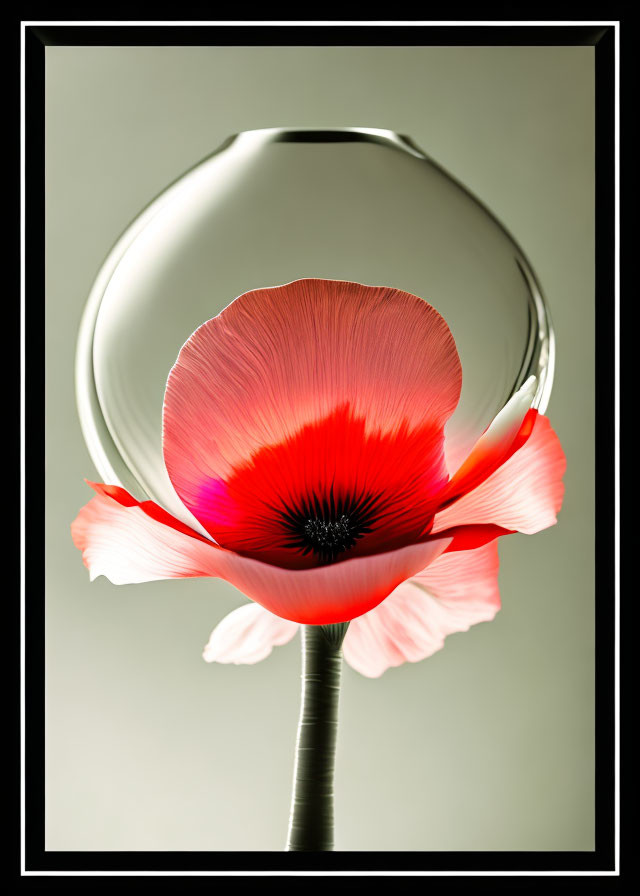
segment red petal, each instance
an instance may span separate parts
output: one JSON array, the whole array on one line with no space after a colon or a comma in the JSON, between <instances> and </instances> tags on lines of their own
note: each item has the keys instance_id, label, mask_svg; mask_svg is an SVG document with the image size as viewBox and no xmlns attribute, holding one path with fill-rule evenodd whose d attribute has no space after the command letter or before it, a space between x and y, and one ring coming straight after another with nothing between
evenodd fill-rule
<instances>
[{"instance_id":1,"label":"red petal","mask_svg":"<svg viewBox=\"0 0 640 896\"><path fill-rule=\"evenodd\" d=\"M307 425L295 436L278 445L263 448L225 480L210 480L202 486L198 502L199 519L218 543L231 550L287 568L308 568L319 564L312 552L304 555L300 546L295 547L297 529L290 521L291 514L307 507L303 517L322 517L322 508L314 509L314 501L333 502L334 507L368 506L371 531L361 536L348 552L349 558L395 549L420 541L428 530L436 507L434 496L440 493L448 478L444 464L442 429L430 425L408 433L404 427L393 434L367 433L364 419L355 419L345 406L320 422Z\"/></svg>"},{"instance_id":2,"label":"red petal","mask_svg":"<svg viewBox=\"0 0 640 896\"><path fill-rule=\"evenodd\" d=\"M123 488L119 486L97 483L85 480L97 493L111 498L118 503L126 507L138 506L146 514L152 518L185 534L209 543L206 539L182 522L174 517L161 507L150 500L139 502Z\"/></svg>"},{"instance_id":3,"label":"red petal","mask_svg":"<svg viewBox=\"0 0 640 896\"><path fill-rule=\"evenodd\" d=\"M502 466L477 487L466 494L455 503L435 516L433 533L463 536L459 527L468 527L472 524L491 525L508 530L533 533L553 525L562 503L564 488L561 480L567 464L561 445L547 418L536 414L530 438L504 462ZM450 549L456 550L454 542ZM452 532L453 527L457 527L457 532Z\"/></svg>"},{"instance_id":4,"label":"red petal","mask_svg":"<svg viewBox=\"0 0 640 896\"><path fill-rule=\"evenodd\" d=\"M164 455L169 476L181 500L205 526L210 519L212 494L219 499L219 483L228 480L260 451L298 439L303 428L331 418L340 408L347 408L354 421L365 421L366 436L383 437L418 429L441 430L458 402L461 383L460 364L451 333L444 319L421 298L397 290L329 280L300 280L283 286L252 291L239 297L218 316L201 326L183 347L168 380L164 408Z\"/></svg>"},{"instance_id":5,"label":"red petal","mask_svg":"<svg viewBox=\"0 0 640 896\"><path fill-rule=\"evenodd\" d=\"M441 497L441 508L446 507L477 486L486 479L526 442L530 435L538 412L530 408L535 392L536 377L530 377L499 413L473 447L469 455L453 476Z\"/></svg>"}]
</instances>

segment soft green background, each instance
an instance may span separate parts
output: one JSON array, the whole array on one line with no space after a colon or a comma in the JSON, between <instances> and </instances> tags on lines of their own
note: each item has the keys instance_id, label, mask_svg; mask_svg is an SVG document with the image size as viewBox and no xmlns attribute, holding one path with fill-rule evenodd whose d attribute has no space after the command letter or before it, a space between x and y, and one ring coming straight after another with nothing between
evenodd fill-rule
<instances>
[{"instance_id":1,"label":"soft green background","mask_svg":"<svg viewBox=\"0 0 640 896\"><path fill-rule=\"evenodd\" d=\"M548 411L567 454L566 497L558 526L532 537L514 535L500 542L502 610L494 622L451 637L433 658L388 671L380 680L364 679L345 665L337 761L336 848L344 850L584 850L594 849L594 699L593 556L594 531L593 48L216 48L46 48L47 417L46 550L46 847L50 850L281 850L286 834L299 695L299 638L257 666L206 665L200 653L214 624L244 599L225 581L190 580L115 587L102 577L92 584L69 535L69 524L90 494L82 479L96 475L83 442L74 401L73 362L78 323L92 280L109 248L136 213L168 183L238 130L279 126L369 126L405 133L478 195L510 229L529 257L551 304L558 347L555 387Z\"/></svg>"}]
</instances>

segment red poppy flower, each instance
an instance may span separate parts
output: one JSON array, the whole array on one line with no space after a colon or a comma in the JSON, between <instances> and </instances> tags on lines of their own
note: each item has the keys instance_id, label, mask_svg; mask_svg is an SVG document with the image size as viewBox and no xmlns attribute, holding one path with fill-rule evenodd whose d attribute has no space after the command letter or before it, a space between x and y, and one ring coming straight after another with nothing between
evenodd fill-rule
<instances>
[{"instance_id":1,"label":"red poppy flower","mask_svg":"<svg viewBox=\"0 0 640 896\"><path fill-rule=\"evenodd\" d=\"M139 502L119 486L91 484L98 494L81 510L71 529L92 579L103 573L115 584L194 576L222 577L282 621L324 625L358 618L344 652L356 665L383 631L412 630L417 645L385 637L387 666L410 658L449 633L494 614L498 606L496 537L516 531L531 533L553 524L562 500L563 451L546 418L530 408L536 382L528 382L506 405L452 476L446 466L444 426L457 404L461 387L461 368L453 337L444 319L426 301L402 291L339 281L309 279L245 293L197 330L184 345L169 376L164 400L163 449L167 472L178 496L210 537L204 537L151 501ZM263 639L258 654L295 632L286 623L271 641ZM243 612L268 628L272 617L245 608Z\"/></svg>"}]
</instances>

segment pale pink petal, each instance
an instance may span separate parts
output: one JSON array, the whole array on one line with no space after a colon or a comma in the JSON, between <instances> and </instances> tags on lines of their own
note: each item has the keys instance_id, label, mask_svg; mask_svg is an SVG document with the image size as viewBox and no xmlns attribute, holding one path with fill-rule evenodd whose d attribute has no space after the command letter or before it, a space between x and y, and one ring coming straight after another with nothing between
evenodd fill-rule
<instances>
[{"instance_id":1,"label":"pale pink petal","mask_svg":"<svg viewBox=\"0 0 640 896\"><path fill-rule=\"evenodd\" d=\"M477 486L486 479L507 460L509 456L521 447L530 436L537 413L531 406L536 388L536 376L531 376L499 412L487 429L477 441L469 454L452 477L442 495L442 507L447 506L464 494Z\"/></svg>"},{"instance_id":2,"label":"pale pink petal","mask_svg":"<svg viewBox=\"0 0 640 896\"><path fill-rule=\"evenodd\" d=\"M122 584L180 577L207 576L223 578L274 614L300 623L321 624L345 621L366 612L383 600L402 582L424 568L445 550L452 539L444 536L393 551L305 570L288 570L238 555L196 535L190 535L156 518L158 511L137 503L131 496L113 496L102 491L80 511L72 527L73 538L93 579L102 574L116 584Z\"/></svg>"},{"instance_id":3,"label":"pale pink petal","mask_svg":"<svg viewBox=\"0 0 640 896\"><path fill-rule=\"evenodd\" d=\"M433 533L468 524L489 524L530 534L553 525L562 503L564 488L562 480L566 465L565 457L559 440L546 417L537 414L532 432L526 443L510 456L508 460L485 481L435 516Z\"/></svg>"},{"instance_id":4,"label":"pale pink petal","mask_svg":"<svg viewBox=\"0 0 640 896\"><path fill-rule=\"evenodd\" d=\"M299 624L274 615L256 603L250 603L230 612L214 629L204 650L203 657L208 662L247 664L257 663L268 656L274 647L286 644L293 638L299 628Z\"/></svg>"},{"instance_id":5,"label":"pale pink petal","mask_svg":"<svg viewBox=\"0 0 640 896\"><path fill-rule=\"evenodd\" d=\"M218 547L196 533L188 534L188 528L176 520L177 526L184 526L181 530L145 512L145 503L140 504L121 488L117 497L105 491L101 484L96 484L98 494L83 507L71 526L72 537L76 546L81 550L92 581L102 574L114 584L138 583L164 579L214 575L215 562L220 551ZM152 507L165 514L156 504Z\"/></svg>"},{"instance_id":6,"label":"pale pink petal","mask_svg":"<svg viewBox=\"0 0 640 896\"><path fill-rule=\"evenodd\" d=\"M424 659L443 647L446 635L467 630L471 625L493 619L500 606L497 581L498 563L497 541L474 550L443 554L421 573L401 585L384 601L371 611L350 623L343 645L344 658L355 670L368 677L378 677L388 668Z\"/></svg>"},{"instance_id":7,"label":"pale pink petal","mask_svg":"<svg viewBox=\"0 0 640 896\"><path fill-rule=\"evenodd\" d=\"M307 279L272 288L254 290L239 297L216 317L202 325L184 345L168 379L164 405L163 428L164 457L169 475L180 498L198 519L205 514L212 483L226 480L237 466L245 463L262 447L285 443L305 426L330 417L339 407L347 408L354 419L364 419L368 433L388 434L427 425L442 428L458 402L461 384L460 363L451 333L444 319L423 299L395 289L319 279Z\"/></svg>"}]
</instances>

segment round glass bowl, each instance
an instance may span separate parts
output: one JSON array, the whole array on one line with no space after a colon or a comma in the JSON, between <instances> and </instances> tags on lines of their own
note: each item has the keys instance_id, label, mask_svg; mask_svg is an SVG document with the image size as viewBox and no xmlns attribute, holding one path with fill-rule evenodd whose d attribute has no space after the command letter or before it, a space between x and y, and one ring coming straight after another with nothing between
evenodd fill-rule
<instances>
[{"instance_id":1,"label":"round glass bowl","mask_svg":"<svg viewBox=\"0 0 640 896\"><path fill-rule=\"evenodd\" d=\"M532 373L539 377L535 406L544 411L553 378L554 341L548 311L530 264L509 233L470 192L425 155L410 139L387 130L350 128L318 130L267 129L239 133L173 183L140 214L118 241L99 272L88 300L78 339L76 379L80 420L91 456L104 482L122 485L140 498L149 497L192 526L201 529L176 495L165 471L162 454L162 407L166 379L183 343L199 325L217 314L237 296L254 288L283 284L301 278L327 278L394 287L423 297L441 313L452 330L462 363L463 385L460 402L446 430L454 452L476 439L511 395Z\"/></svg>"}]
</instances>

